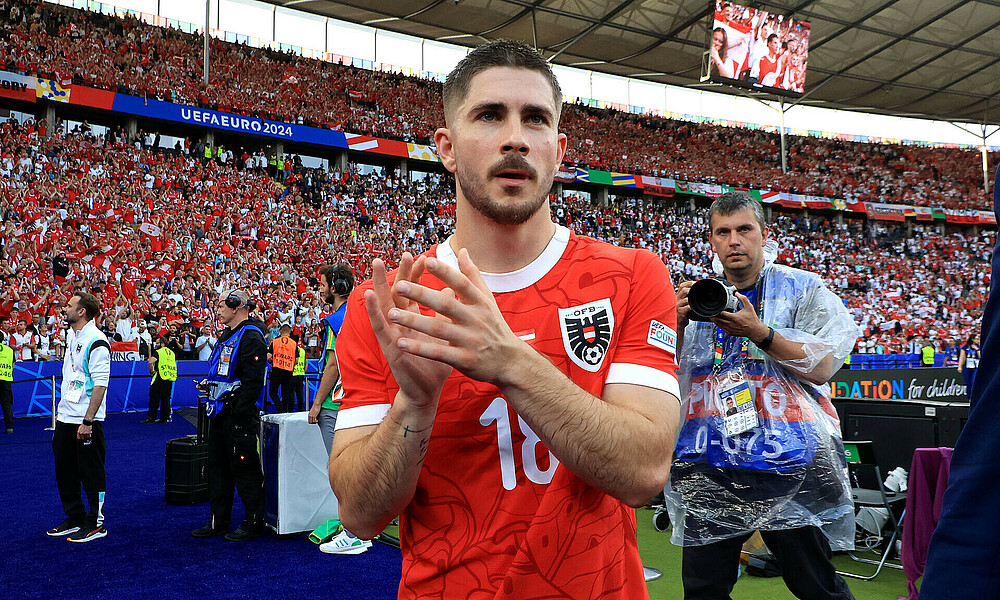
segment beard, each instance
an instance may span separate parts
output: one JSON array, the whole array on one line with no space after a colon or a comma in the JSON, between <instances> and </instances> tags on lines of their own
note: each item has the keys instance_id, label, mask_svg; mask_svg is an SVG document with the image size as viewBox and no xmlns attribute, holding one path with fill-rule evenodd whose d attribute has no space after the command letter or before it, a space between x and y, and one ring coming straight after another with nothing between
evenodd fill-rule
<instances>
[{"instance_id":1,"label":"beard","mask_svg":"<svg viewBox=\"0 0 1000 600\"><path fill-rule=\"evenodd\" d=\"M323 298L323 301L326 303L333 304L336 298L333 292L329 290Z\"/></svg>"},{"instance_id":2,"label":"beard","mask_svg":"<svg viewBox=\"0 0 1000 600\"><path fill-rule=\"evenodd\" d=\"M488 170L486 181L483 177L462 168L459 164L456 173L456 179L466 199L476 211L500 225L519 225L530 219L544 205L552 184L552 177L548 177L547 185L543 179L538 196L522 198L511 204L499 202L490 197L487 191L487 180L506 170L514 169L528 173L531 179L538 179L537 171L519 154L510 154ZM505 186L510 194L515 197L525 191L513 186Z\"/></svg>"}]
</instances>

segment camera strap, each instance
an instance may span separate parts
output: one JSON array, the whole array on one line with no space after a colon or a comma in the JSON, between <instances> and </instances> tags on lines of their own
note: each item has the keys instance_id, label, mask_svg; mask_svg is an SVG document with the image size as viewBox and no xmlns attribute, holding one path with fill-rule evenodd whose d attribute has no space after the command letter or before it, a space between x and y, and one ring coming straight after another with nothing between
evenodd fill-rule
<instances>
[{"instance_id":1,"label":"camera strap","mask_svg":"<svg viewBox=\"0 0 1000 600\"><path fill-rule=\"evenodd\" d=\"M740 362L722 373L726 334L717 325L715 339L715 350L713 362L713 388L716 404L722 411L722 427L726 437L733 438L758 426L759 420L748 378L743 366L747 360L749 341L746 337L740 338ZM763 304L763 278L760 276L755 287L754 309L756 314L761 315Z\"/></svg>"},{"instance_id":2,"label":"camera strap","mask_svg":"<svg viewBox=\"0 0 1000 600\"><path fill-rule=\"evenodd\" d=\"M718 372L724 360L725 340L727 334L720 328L716 325L715 338L715 344L713 362L714 371ZM760 276L754 289L755 297L755 303L754 307L755 313L760 317L763 313L763 304L764 278ZM746 362L748 353L749 338L743 337L740 344L740 354L741 362Z\"/></svg>"}]
</instances>

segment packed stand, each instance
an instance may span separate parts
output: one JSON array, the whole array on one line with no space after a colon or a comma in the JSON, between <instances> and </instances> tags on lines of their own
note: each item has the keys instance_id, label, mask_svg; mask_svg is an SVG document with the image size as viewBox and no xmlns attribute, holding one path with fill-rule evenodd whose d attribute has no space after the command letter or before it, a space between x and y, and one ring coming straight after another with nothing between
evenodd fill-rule
<instances>
[{"instance_id":1,"label":"packed stand","mask_svg":"<svg viewBox=\"0 0 1000 600\"><path fill-rule=\"evenodd\" d=\"M218 294L233 287L253 290L272 338L287 323L315 356L320 319L331 311L318 300L316 270L323 264L346 259L361 280L367 276L371 259L378 257L392 265L404 249L419 254L447 237L454 224L453 179L435 174L423 181L407 182L397 171L384 176L303 168L295 156L280 173L270 172L257 151L216 149L212 160L197 155L201 142L167 150L148 144L142 131L132 140L120 128L96 137L85 123L64 135L58 123L49 139L42 136L38 124L10 119L0 127L0 186L5 284L0 299L0 315L10 316L5 328L12 335L25 328L40 338L22 356L59 358L62 350L59 308L77 288L98 294L106 309L103 325L116 340L128 341L169 334L180 337L183 359L199 354L199 337L215 330L211 318ZM941 236L918 224L910 238L902 228L855 220L839 226L825 219L779 217L773 228L780 262L818 272L844 297L869 336L861 341L877 340L885 352L905 352L910 335L928 336L940 343L962 339L978 325L989 284L989 258L995 231L978 238L956 234ZM552 203L553 219L581 233L618 245L648 248L661 257L679 281L711 275L711 255L703 210L657 205L632 198L615 201L610 207L594 207L583 197L570 196Z\"/></svg>"},{"instance_id":2,"label":"packed stand","mask_svg":"<svg viewBox=\"0 0 1000 600\"><path fill-rule=\"evenodd\" d=\"M42 138L35 124L22 125L11 119L0 126L0 213L3 219L4 284L0 307L8 333L16 331L20 319L39 338L21 359L61 356L60 309L75 289L94 292L105 308L102 326L118 341L135 341L139 335L189 334L193 343L203 328L212 332L211 315L220 292L235 287L253 290L274 338L282 324L289 324L315 356L320 319L331 311L318 300L316 274L320 265L339 259L350 261L359 277L367 276L370 258L380 256L391 262L401 249L421 252L444 237L453 222L453 194L446 178L433 178L430 182L404 183L397 173L386 177L312 170L293 165L281 184L260 167L248 167L250 153L242 149L234 158L205 160L183 152L155 150L127 139L122 131L94 137L85 123L68 134ZM182 358L193 358L197 344L184 343Z\"/></svg>"},{"instance_id":3,"label":"packed stand","mask_svg":"<svg viewBox=\"0 0 1000 600\"><path fill-rule=\"evenodd\" d=\"M864 333L858 344L859 353L916 353L915 339L927 339L942 353L950 346L960 347L971 334L978 331L990 284L990 257L996 241L996 230L985 231L979 236L935 233L930 226L916 225L908 238L904 226L887 226L876 221L851 220L839 225L829 219L778 215L771 225L771 235L777 243L776 262L818 273L844 299ZM680 206L662 207L634 199L625 200L611 208L594 208L584 199L571 196L552 204L554 219L581 233L618 245L647 248L659 255L674 277L674 286L683 281L715 276L712 265L713 254L707 238L706 208L693 210Z\"/></svg>"},{"instance_id":4,"label":"packed stand","mask_svg":"<svg viewBox=\"0 0 1000 600\"><path fill-rule=\"evenodd\" d=\"M211 81L207 88L202 81L202 44L199 36L149 25L130 17L120 18L22 0L0 0L0 63L7 71L52 76L59 80L241 114L414 142L431 143L434 129L443 123L439 83L395 74L363 70L270 50L211 40ZM788 135L788 174L781 172L778 134L658 118L567 104L561 125L571 138L565 161L568 165L863 201L956 208L989 209L989 198L982 188L981 159L977 151L887 144L869 144ZM990 169L995 168L999 154L990 153Z\"/></svg>"}]
</instances>

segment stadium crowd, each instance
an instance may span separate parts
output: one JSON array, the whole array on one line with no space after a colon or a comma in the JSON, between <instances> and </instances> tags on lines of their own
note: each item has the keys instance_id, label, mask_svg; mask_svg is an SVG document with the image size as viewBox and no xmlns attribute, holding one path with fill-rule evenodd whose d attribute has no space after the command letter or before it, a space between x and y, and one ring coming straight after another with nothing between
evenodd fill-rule
<instances>
[{"instance_id":1,"label":"stadium crowd","mask_svg":"<svg viewBox=\"0 0 1000 600\"><path fill-rule=\"evenodd\" d=\"M152 26L131 17L120 18L27 0L0 0L0 66L9 71L49 76L53 79L242 114L427 144L441 122L440 83L325 62L282 52L211 40L211 85L202 84L202 44L198 35ZM778 134L761 131L717 126L566 104L561 125L571 139L565 160L568 165L855 200L942 207L950 209L986 209L990 202L982 187L981 159L975 150L852 142L790 135L787 173L781 172ZM998 162L998 152L989 155L991 170Z\"/></svg>"},{"instance_id":2,"label":"stadium crowd","mask_svg":"<svg viewBox=\"0 0 1000 600\"><path fill-rule=\"evenodd\" d=\"M187 358L194 358L199 336L215 330L211 318L216 297L230 286L253 290L273 337L285 323L315 355L320 319L331 311L318 300L316 270L321 264L346 259L360 278L367 276L371 258L380 257L392 265L403 250L419 253L448 236L453 224L453 180L440 174L410 183L397 172L363 175L353 166L343 173L304 168L294 159L279 183L253 157L259 153L241 149L238 157L206 160L183 151L165 150L130 140L120 128L96 137L85 122L66 133L58 123L47 139L31 121L23 124L11 118L0 127L0 207L4 262L0 312L6 333L37 336L17 349L22 359L58 357L62 349L59 309L74 290L92 291L102 300L107 312L102 326L122 342L169 334L178 336ZM908 352L912 336L925 336L943 348L948 340L962 340L977 326L989 283L989 253L995 231L978 237L940 234L918 224L910 237L902 227L850 219L842 226L824 218L779 216L773 230L780 262L818 272L843 296L866 331L860 351ZM661 256L678 282L710 275L712 255L704 233L704 210L674 203L655 204L635 198L616 198L606 207L594 207L585 196L553 198L553 218L578 232L619 245L647 247Z\"/></svg>"},{"instance_id":3,"label":"stadium crowd","mask_svg":"<svg viewBox=\"0 0 1000 600\"><path fill-rule=\"evenodd\" d=\"M10 120L3 124L0 145L0 210L3 220L4 287L0 299L0 316L16 315L9 329L14 330L21 319L41 333L41 324L49 325L49 334L58 336L58 310L75 289L91 290L100 297L110 316L103 325L126 341L140 319L162 334L175 322L200 328L208 324L215 296L228 287L254 288L270 326L290 325L314 348L319 318L325 314L314 293L316 268L336 257L350 261L362 276L372 256L391 258L389 250L406 246L419 250L436 241L445 229L450 195L436 183L405 183L397 176L364 176L354 172L329 174L301 168L281 185L260 169L245 169L245 162L202 161L191 155L145 149L117 135L114 143L79 126L74 133L43 138L36 129Z\"/></svg>"}]
</instances>

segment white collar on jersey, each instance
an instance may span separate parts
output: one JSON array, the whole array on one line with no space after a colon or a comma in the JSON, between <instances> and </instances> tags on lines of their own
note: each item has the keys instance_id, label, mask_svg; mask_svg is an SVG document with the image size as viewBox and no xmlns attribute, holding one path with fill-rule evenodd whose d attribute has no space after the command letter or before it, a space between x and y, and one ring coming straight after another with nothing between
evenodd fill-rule
<instances>
[{"instance_id":1,"label":"white collar on jersey","mask_svg":"<svg viewBox=\"0 0 1000 600\"><path fill-rule=\"evenodd\" d=\"M567 247L570 236L570 230L564 226L556 225L555 232L548 244L539 256L523 268L507 273L492 273L480 272L490 290L494 293L514 292L528 287L536 283L556 265ZM454 268L458 269L458 259L450 243L453 237L449 236L447 240L437 246L437 258Z\"/></svg>"}]
</instances>

